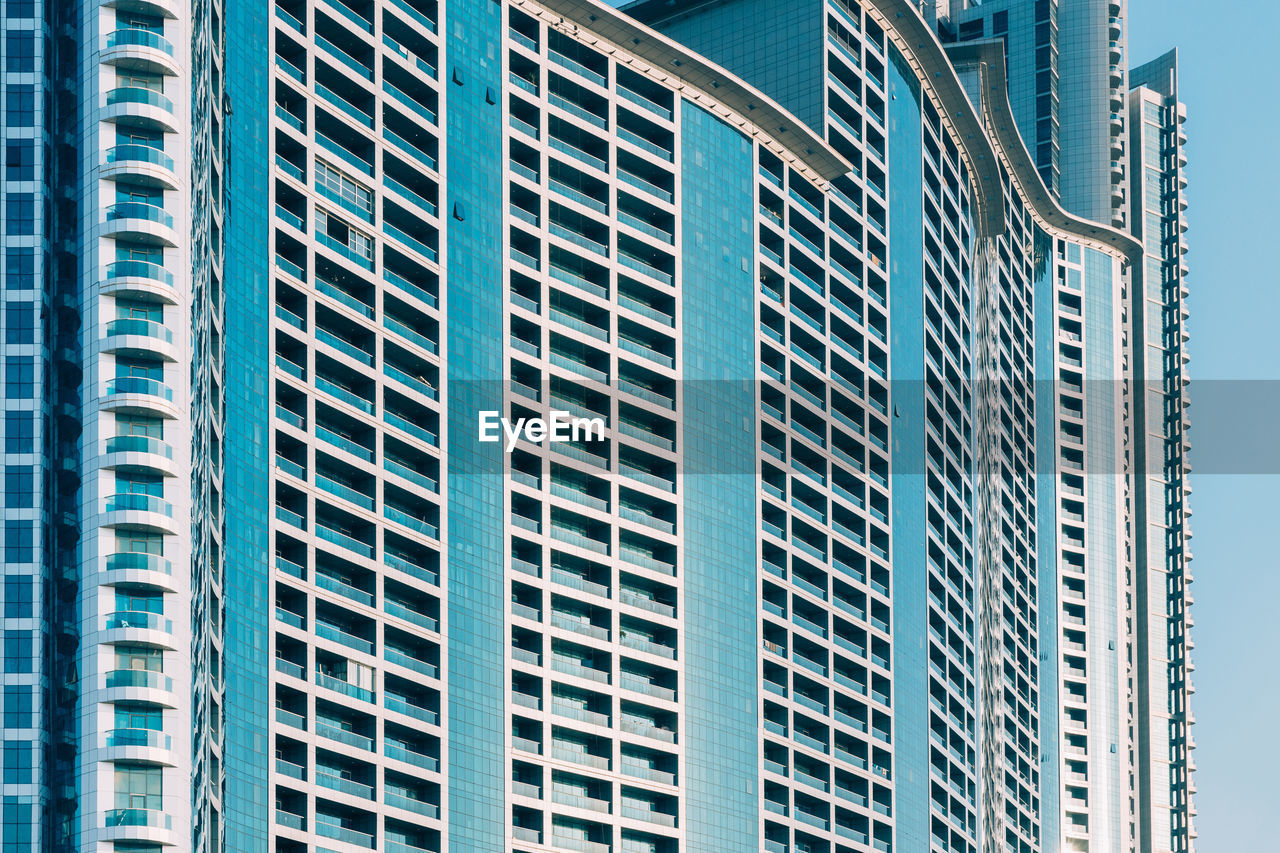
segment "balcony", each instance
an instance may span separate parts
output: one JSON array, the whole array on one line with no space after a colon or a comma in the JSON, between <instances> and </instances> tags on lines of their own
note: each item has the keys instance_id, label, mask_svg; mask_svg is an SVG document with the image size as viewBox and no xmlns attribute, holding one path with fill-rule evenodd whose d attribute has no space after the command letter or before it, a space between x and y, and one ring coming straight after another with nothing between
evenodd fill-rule
<instances>
[{"instance_id":1,"label":"balcony","mask_svg":"<svg viewBox=\"0 0 1280 853\"><path fill-rule=\"evenodd\" d=\"M417 25L427 32L432 34L436 34L436 24L432 19L415 8L406 0L389 0L390 5L396 9L397 13L402 13Z\"/></svg>"},{"instance_id":2,"label":"balcony","mask_svg":"<svg viewBox=\"0 0 1280 853\"><path fill-rule=\"evenodd\" d=\"M174 218L160 206L144 202L120 202L107 207L102 236L113 237L121 237L146 243L159 244L176 247L178 238L174 225Z\"/></svg>"},{"instance_id":3,"label":"balcony","mask_svg":"<svg viewBox=\"0 0 1280 853\"><path fill-rule=\"evenodd\" d=\"M173 304L177 301L173 292L174 280L171 273L158 264L142 261L118 261L106 265L106 281L103 287L103 296L124 292L141 292L161 297L166 303Z\"/></svg>"},{"instance_id":4,"label":"balcony","mask_svg":"<svg viewBox=\"0 0 1280 853\"><path fill-rule=\"evenodd\" d=\"M179 75L181 69L175 59L174 46L163 36L145 29L125 28L109 33L99 59L100 63L132 69L141 69L149 72L173 76Z\"/></svg>"},{"instance_id":5,"label":"balcony","mask_svg":"<svg viewBox=\"0 0 1280 853\"><path fill-rule=\"evenodd\" d=\"M130 630L153 631L169 634L173 633L173 624L171 619L166 618L161 614L139 611L119 611L108 614L104 626L105 630Z\"/></svg>"},{"instance_id":6,"label":"balcony","mask_svg":"<svg viewBox=\"0 0 1280 853\"><path fill-rule=\"evenodd\" d=\"M107 554L104 569L107 574L103 582L108 584L123 583L143 583L172 591L173 587L171 561L158 555L138 553Z\"/></svg>"},{"instance_id":7,"label":"balcony","mask_svg":"<svg viewBox=\"0 0 1280 853\"><path fill-rule=\"evenodd\" d=\"M113 89L107 92L102 119L113 122L118 122L122 119L139 122L170 133L175 133L179 130L174 115L174 106L172 101L162 93L148 88L130 86Z\"/></svg>"},{"instance_id":8,"label":"balcony","mask_svg":"<svg viewBox=\"0 0 1280 853\"><path fill-rule=\"evenodd\" d=\"M142 729L113 729L107 731L105 737L105 748L134 748L170 750L172 745L172 737L160 730Z\"/></svg>"},{"instance_id":9,"label":"balcony","mask_svg":"<svg viewBox=\"0 0 1280 853\"><path fill-rule=\"evenodd\" d=\"M103 343L103 351L107 352L140 355L161 355L165 361L174 362L178 361L178 354L174 345L173 332L160 323L144 319L126 318L108 322L106 329L106 337Z\"/></svg>"},{"instance_id":10,"label":"balcony","mask_svg":"<svg viewBox=\"0 0 1280 853\"><path fill-rule=\"evenodd\" d=\"M162 498L146 494L126 493L107 496L104 503L104 518L102 523L108 526L125 524L140 525L167 533L177 533L178 529L173 519L173 505Z\"/></svg>"},{"instance_id":11,"label":"balcony","mask_svg":"<svg viewBox=\"0 0 1280 853\"><path fill-rule=\"evenodd\" d=\"M119 435L107 437L104 452L106 456L103 461L104 467L112 467L124 464L141 465L159 469L163 472L172 472L173 449L170 445L158 438L140 435Z\"/></svg>"},{"instance_id":12,"label":"balcony","mask_svg":"<svg viewBox=\"0 0 1280 853\"><path fill-rule=\"evenodd\" d=\"M105 693L101 701L119 702L142 701L155 703L171 709L176 706L173 679L162 672L142 669L138 670L112 670L105 673L104 684Z\"/></svg>"},{"instance_id":13,"label":"balcony","mask_svg":"<svg viewBox=\"0 0 1280 853\"><path fill-rule=\"evenodd\" d=\"M107 150L105 162L102 168L101 177L108 179L115 179L126 175L133 178L144 177L169 189L178 189L179 183L173 159L160 149L141 144L120 144Z\"/></svg>"}]
</instances>

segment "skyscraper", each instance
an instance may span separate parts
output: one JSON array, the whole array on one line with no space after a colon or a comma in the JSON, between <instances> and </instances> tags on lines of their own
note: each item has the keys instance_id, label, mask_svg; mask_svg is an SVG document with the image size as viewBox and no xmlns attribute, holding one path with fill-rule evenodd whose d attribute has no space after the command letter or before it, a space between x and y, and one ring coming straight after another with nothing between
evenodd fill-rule
<instances>
[{"instance_id":1,"label":"skyscraper","mask_svg":"<svg viewBox=\"0 0 1280 853\"><path fill-rule=\"evenodd\" d=\"M1057 113L1058 4L1004 2L978 34L973 10L918 8L900 0L641 2L619 11L594 0L279 0L272 6L154 0L103 5L6 3L4 845L7 850L460 851L917 851L1190 850L1191 828L1183 496L1181 111L1171 59L1135 69L1118 157L1111 64L1073 120ZM1107 131L1102 170L1064 156L1089 125ZM1070 194L1093 180L1106 192L1097 210ZM1115 215L1112 158L1122 167L1125 219Z\"/></svg>"}]
</instances>

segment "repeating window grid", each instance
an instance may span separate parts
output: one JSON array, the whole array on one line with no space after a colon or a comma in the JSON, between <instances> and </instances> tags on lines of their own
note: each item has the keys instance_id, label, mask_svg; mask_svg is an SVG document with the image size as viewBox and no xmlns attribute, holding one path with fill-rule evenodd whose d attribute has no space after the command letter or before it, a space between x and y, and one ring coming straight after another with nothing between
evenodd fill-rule
<instances>
[{"instance_id":1,"label":"repeating window grid","mask_svg":"<svg viewBox=\"0 0 1280 853\"><path fill-rule=\"evenodd\" d=\"M507 187L512 248L538 246L533 252L513 251L509 358L512 364L510 413L513 418L564 407L576 415L606 417L611 448L608 458L597 458L589 444L567 456L554 444L542 453L511 456L513 676L535 678L538 708L543 708L542 672L551 685L551 736L530 710L530 695L517 686L512 693L515 731L540 733L541 760L527 750L512 764L517 840L548 836L568 818L585 816L563 808L584 802L574 790L590 790L585 801L619 803L622 817L628 819L627 790L657 793L641 806L661 810L643 820L660 821L664 812L673 815L667 824L639 824L656 840L675 828L677 774L629 772L621 752L635 743L655 755L671 748L661 737L656 745L636 738L646 729L627 729L627 708L644 705L676 718L675 692L665 697L665 688L630 686L620 674L637 663L681 677L674 647L644 643L629 649L627 626L678 629L678 610L626 595L623 574L660 589L672 579L629 557L623 539L637 534L678 549L678 507L658 484L633 479L620 466L626 449L643 449L649 456L674 462L675 442L667 448L621 430L623 406L665 419L677 416L679 401L672 396L670 406L643 397L623 396L622 370L640 366L658 375L675 377L676 358L655 362L652 356L622 347L624 323L644 328L654 340L665 340L679 319L673 312L668 323L650 311L633 315L621 287L646 271L617 261L622 237L637 223L622 216L622 194L633 195L633 185L614 178L580 148L551 145L553 118L559 133L593 133L637 115L614 62L588 68L550 46L550 31L522 16L509 32L510 87L505 94L513 104L509 146L516 151L537 151L537 169L513 168ZM573 710L556 706L556 685L607 699L605 718L588 717L606 725L611 774L602 767L566 765L556 761L556 716ZM564 664L558 654L592 641L580 631L600 631L601 615L609 623L602 638L622 643L607 670ZM622 135L596 152L602 162L614 162L624 151L665 172L667 158ZM674 511L675 524L663 530L622 513L625 495ZM592 603L593 625L556 624L570 597ZM564 294L608 313L589 321L553 311ZM589 537L577 534L566 541L556 519L583 518L588 512L600 521ZM590 279L555 264L555 248L591 258ZM579 223L606 213L608 220L591 238L556 223L577 214ZM589 580L556 563L566 559L611 568ZM606 394L604 411L565 399L565 391ZM552 87L571 83L568 91L597 106L594 112L556 94ZM607 497L579 492L571 480L606 485ZM575 331L585 349L572 359L562 354ZM585 194L566 182L576 175L593 192ZM615 830L604 828L597 813L595 824L612 841ZM607 693L601 675L618 686ZM644 651L659 652L658 659L645 660ZM649 194L647 207L662 210ZM612 681L616 656L619 681ZM677 573L678 556L668 570ZM551 653L541 637L545 629ZM602 542L603 523L610 529Z\"/></svg>"},{"instance_id":2,"label":"repeating window grid","mask_svg":"<svg viewBox=\"0 0 1280 853\"><path fill-rule=\"evenodd\" d=\"M439 445L438 180L435 175L437 38L431 17L408 4L386 4L371 22L339 4L279 6L273 37L279 86L293 87L288 98L278 98L275 195L277 268L275 409L277 614L275 642L277 832L286 840L312 824L327 837L427 846L438 843L441 814L441 594L439 567ZM367 801L364 805L333 809L333 789ZM335 723L334 707L345 704L356 713ZM322 223L325 232L308 239L307 223ZM376 104L364 122L357 101ZM340 762L334 755L346 751L359 760ZM417 125L419 136L411 140L405 124Z\"/></svg>"},{"instance_id":3,"label":"repeating window grid","mask_svg":"<svg viewBox=\"0 0 1280 853\"><path fill-rule=\"evenodd\" d=\"M774 469L772 459L791 460L795 447L823 458L821 474L804 465L783 474L783 487L769 487L770 476L766 473L761 499L766 511L766 530L782 534L786 548L775 547L784 564L771 569L767 554L762 601L766 651L779 657L766 656L765 685L773 695L765 697L765 731L789 740L794 759L791 763L792 791L781 804L773 798L788 790L785 777L771 777L765 795L767 845L775 841L787 815L798 845L819 831L838 841L852 839L879 846L887 842L889 825L881 822L891 815L891 790L888 777L888 751L874 746L875 741L889 742L889 715L876 706L888 707L888 662L877 649L889 647L876 607L886 607L878 596L888 596L887 573L878 561L887 555L888 539L884 524L887 496L876 489L878 466L887 464L880 452L885 448L877 401L886 389L874 377L884 375L886 355L874 341L882 339L877 308L884 285L863 287L865 280L876 280L872 266L882 268L883 260L869 250L858 262L866 272L860 277L829 258L827 240L822 236L819 244L801 235L793 223L798 219L805 233L825 234L828 211L835 216L837 194L828 194L829 204L812 204L814 188L805 186L794 192L792 185L800 180L794 173L784 175L779 164L761 163L757 189L760 199L757 225L762 238L759 262L762 272L760 345L763 356L761 379L765 387L778 382L780 405L763 405L764 425L792 426L786 433L776 430L783 443L777 456L761 453L760 461L766 472ZM855 568L846 564L842 574L837 563L832 592L788 571L786 553L792 552L791 563L812 567L814 561L825 562L827 555L786 536L797 520L810 527L816 523L827 543L839 543L846 554L855 554L845 539L869 550L871 570ZM871 706L841 690L867 691L867 682L858 689L853 682L832 676L794 659L796 639L841 661L846 650L871 661L871 696L877 701ZM871 618L864 602L854 617L871 638L871 646L856 647L835 640L834 630L839 624L852 625L841 611L830 608L829 595L856 588L846 582L870 583ZM834 396L851 392L871 405L854 404L853 410L860 413L856 424L848 419L829 419L825 413L826 393L820 405L809 392L785 381L798 370L811 377L815 369ZM821 494L823 505L833 513L838 506L873 532L870 539L831 519L787 503L786 495L795 493L797 483L807 492ZM844 749L828 750L808 735L789 727L793 720L808 727L815 714L833 727L834 736L846 744L860 743L865 753L859 756ZM857 386L825 381L829 352L847 362L851 354L859 363ZM825 424L831 422L831 441L870 436L869 463L828 449ZM872 510L867 511L865 499L835 487L836 473L869 489ZM806 691L789 690L792 684L822 684L825 695L837 697L831 706L816 703ZM863 346L855 349L832 331L837 316L845 328L855 328ZM795 266L784 262L784 251L792 260L798 256L830 286L819 285L808 275L797 275ZM798 608L827 620L827 612L837 617L832 632L795 612ZM809 343L807 353L792 346L779 354L772 345L784 346L799 333ZM822 423L822 436L794 424L798 412L811 424ZM834 813L820 803L830 792L839 793ZM795 293L809 306L818 305L818 317L811 316L815 308L795 309ZM783 685L772 681L768 671L792 674ZM800 762L809 768L826 767L819 777L799 771ZM837 285L858 308L831 295ZM769 757L773 741L765 737L766 771L772 768ZM846 711L859 705L865 716L860 720ZM792 582L786 589L775 583L769 574ZM828 463L833 476L830 487L824 480ZM862 738L869 730L873 736L870 748ZM788 623L786 628L768 618L772 615ZM846 712L834 714L836 704L844 704ZM781 320L781 330L770 322L769 316ZM856 510L852 513L845 509L845 500ZM851 212L846 206L840 208L847 218Z\"/></svg>"}]
</instances>

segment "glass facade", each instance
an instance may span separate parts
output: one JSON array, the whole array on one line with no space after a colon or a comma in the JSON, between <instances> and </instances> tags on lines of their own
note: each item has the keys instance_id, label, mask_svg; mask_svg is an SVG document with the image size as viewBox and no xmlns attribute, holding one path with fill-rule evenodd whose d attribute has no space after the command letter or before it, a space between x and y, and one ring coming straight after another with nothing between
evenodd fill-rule
<instances>
[{"instance_id":1,"label":"glass facade","mask_svg":"<svg viewBox=\"0 0 1280 853\"><path fill-rule=\"evenodd\" d=\"M9 0L4 7L3 441L4 849L137 853L176 849L312 853L572 850L587 853L940 851L1192 849L1181 397L1184 227L1175 61L1137 68L1123 92L1114 3L1087 3L1088 49L1058 35L1066 1L997 2L954 13L887 0L582 3L575 0L279 0L264 8L155 0L104 7ZM1108 176L1095 224L1073 218L1066 161L1086 151ZM1056 67L1083 83L1060 104ZM534 418L586 431L538 436ZM1149 380L1145 391L1120 390L1129 369ZM1132 209L1136 240L1112 227Z\"/></svg>"},{"instance_id":2,"label":"glass facade","mask_svg":"<svg viewBox=\"0 0 1280 853\"><path fill-rule=\"evenodd\" d=\"M683 212L682 302L686 468L684 503L687 631L685 636L687 728L686 775L689 847L724 852L759 848L759 744L756 732L759 684L759 639L755 631L758 595L754 460L757 444L755 388L753 240L751 225L754 215L752 145L739 131L698 106L682 103ZM709 163L723 164L723 169L707 169Z\"/></svg>"}]
</instances>

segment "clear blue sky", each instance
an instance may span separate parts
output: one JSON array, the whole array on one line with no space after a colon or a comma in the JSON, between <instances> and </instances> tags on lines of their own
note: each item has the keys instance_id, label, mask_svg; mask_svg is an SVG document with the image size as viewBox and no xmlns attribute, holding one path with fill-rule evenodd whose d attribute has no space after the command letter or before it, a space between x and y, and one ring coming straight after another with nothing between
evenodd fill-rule
<instances>
[{"instance_id":1,"label":"clear blue sky","mask_svg":"<svg viewBox=\"0 0 1280 853\"><path fill-rule=\"evenodd\" d=\"M1179 48L1182 100L1188 104L1190 319L1193 386L1214 379L1279 379L1280 267L1274 262L1280 211L1280 178L1273 164L1280 120L1267 103L1274 91L1280 7L1272 2L1207 4L1190 0L1130 0L1128 34L1131 65L1144 62L1175 45ZM1280 528L1280 476L1193 475L1194 630L1196 749L1199 849L1211 853L1260 853L1280 849L1273 823L1280 792L1280 745L1276 720L1280 694L1280 562L1276 533ZM1195 419L1211 414L1192 408L1192 444L1196 444ZM1269 434L1280 436L1274 420Z\"/></svg>"}]
</instances>

